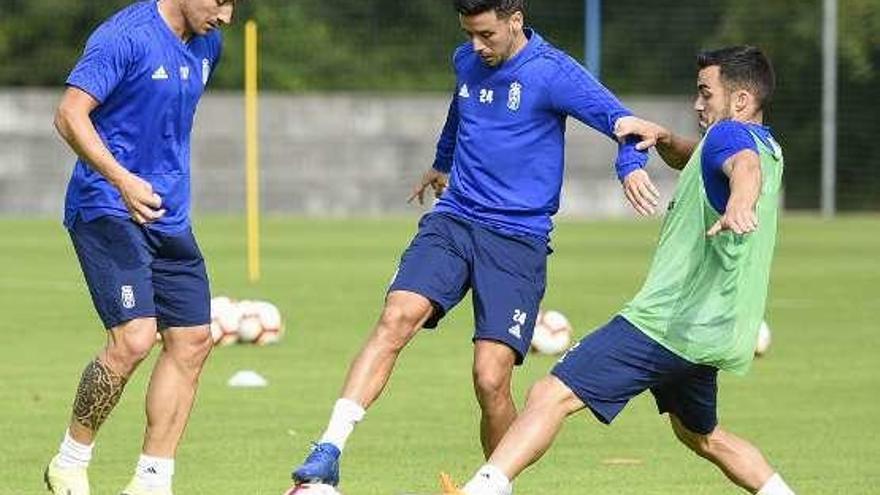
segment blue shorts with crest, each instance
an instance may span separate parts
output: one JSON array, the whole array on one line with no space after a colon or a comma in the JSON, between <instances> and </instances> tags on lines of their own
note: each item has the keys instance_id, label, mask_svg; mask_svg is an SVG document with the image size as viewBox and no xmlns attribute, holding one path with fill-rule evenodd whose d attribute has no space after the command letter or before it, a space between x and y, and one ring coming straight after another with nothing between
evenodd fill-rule
<instances>
[{"instance_id":1,"label":"blue shorts with crest","mask_svg":"<svg viewBox=\"0 0 880 495\"><path fill-rule=\"evenodd\" d=\"M111 329L130 320L143 317L157 317L159 328L200 326L210 324L210 292L205 263L190 227L171 235L136 224L132 219L113 216L102 216L88 222L79 217L68 229L95 307L106 329Z\"/></svg>"},{"instance_id":2,"label":"blue shorts with crest","mask_svg":"<svg viewBox=\"0 0 880 495\"><path fill-rule=\"evenodd\" d=\"M517 365L522 363L529 349L539 306L544 294L546 281L546 261L549 249L545 241L534 236L508 234L451 214L433 212L422 216L418 232L402 256L398 270L388 291L404 290L418 293L430 300L434 306L434 312L425 324L424 328L435 328L442 317L462 300L468 290L472 290L475 327L473 340L489 340L505 344L515 351Z\"/></svg>"}]
</instances>

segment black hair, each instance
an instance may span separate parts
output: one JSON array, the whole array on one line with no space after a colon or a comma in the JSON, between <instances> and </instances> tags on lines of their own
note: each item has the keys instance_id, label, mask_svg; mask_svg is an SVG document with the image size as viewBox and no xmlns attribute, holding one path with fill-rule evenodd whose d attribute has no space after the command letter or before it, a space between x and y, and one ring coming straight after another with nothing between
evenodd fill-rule
<instances>
[{"instance_id":1,"label":"black hair","mask_svg":"<svg viewBox=\"0 0 880 495\"><path fill-rule=\"evenodd\" d=\"M471 16L480 14L494 10L499 18L506 18L518 11L524 12L524 7L525 0L453 0L454 8L461 14L465 16Z\"/></svg>"},{"instance_id":2,"label":"black hair","mask_svg":"<svg viewBox=\"0 0 880 495\"><path fill-rule=\"evenodd\" d=\"M756 98L761 108L765 108L771 101L775 86L775 73L770 61L761 50L752 46L743 45L720 48L716 50L707 50L700 53L697 57L697 65L699 69L715 66L719 66L721 80L729 89L748 89Z\"/></svg>"}]
</instances>

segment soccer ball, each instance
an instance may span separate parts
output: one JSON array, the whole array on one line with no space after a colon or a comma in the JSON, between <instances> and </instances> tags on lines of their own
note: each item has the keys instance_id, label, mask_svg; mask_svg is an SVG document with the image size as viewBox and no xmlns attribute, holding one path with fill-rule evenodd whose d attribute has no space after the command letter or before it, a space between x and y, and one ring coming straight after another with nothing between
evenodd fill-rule
<instances>
[{"instance_id":1,"label":"soccer ball","mask_svg":"<svg viewBox=\"0 0 880 495\"><path fill-rule=\"evenodd\" d=\"M567 318L560 312L553 310L539 312L531 344L531 349L536 352L542 354L555 355L564 352L571 344L573 329Z\"/></svg>"},{"instance_id":2,"label":"soccer ball","mask_svg":"<svg viewBox=\"0 0 880 495\"><path fill-rule=\"evenodd\" d=\"M772 340L771 337L771 332L765 320L762 322L759 328L755 350L755 356L758 357L763 356L769 349Z\"/></svg>"},{"instance_id":3,"label":"soccer ball","mask_svg":"<svg viewBox=\"0 0 880 495\"><path fill-rule=\"evenodd\" d=\"M254 342L262 331L262 327L258 316L256 312L256 305L254 301L246 300L242 300L237 304L241 313L241 317L238 328L238 337L240 342L246 343L250 343Z\"/></svg>"},{"instance_id":4,"label":"soccer ball","mask_svg":"<svg viewBox=\"0 0 880 495\"><path fill-rule=\"evenodd\" d=\"M262 328L259 319L256 315L245 313L240 322L238 330L238 340L242 343L254 343L256 340L262 332Z\"/></svg>"},{"instance_id":5,"label":"soccer ball","mask_svg":"<svg viewBox=\"0 0 880 495\"><path fill-rule=\"evenodd\" d=\"M255 302L255 312L259 320L262 331L256 338L254 342L260 345L274 344L280 341L284 330L284 324L280 312L276 306L268 302L262 301Z\"/></svg>"},{"instance_id":6,"label":"soccer ball","mask_svg":"<svg viewBox=\"0 0 880 495\"><path fill-rule=\"evenodd\" d=\"M251 343L262 345L277 343L280 339L283 331L283 324L280 312L273 304L263 301L250 301L246 300L239 303L242 316L239 326L238 335L240 342Z\"/></svg>"},{"instance_id":7,"label":"soccer ball","mask_svg":"<svg viewBox=\"0 0 880 495\"><path fill-rule=\"evenodd\" d=\"M228 345L238 341L238 332L242 317L241 311L236 303L229 298L224 296L219 296L211 299L211 332L215 345Z\"/></svg>"},{"instance_id":8,"label":"soccer ball","mask_svg":"<svg viewBox=\"0 0 880 495\"><path fill-rule=\"evenodd\" d=\"M297 485L286 491L284 495L343 495L336 488L331 485L306 483Z\"/></svg>"}]
</instances>

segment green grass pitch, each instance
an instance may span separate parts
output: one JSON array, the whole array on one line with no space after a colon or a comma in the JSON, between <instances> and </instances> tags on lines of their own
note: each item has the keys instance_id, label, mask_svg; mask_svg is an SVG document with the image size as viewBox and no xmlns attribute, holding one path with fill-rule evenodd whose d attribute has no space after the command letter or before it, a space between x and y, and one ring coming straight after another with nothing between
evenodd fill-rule
<instances>
[{"instance_id":1,"label":"green grass pitch","mask_svg":"<svg viewBox=\"0 0 880 495\"><path fill-rule=\"evenodd\" d=\"M416 218L392 220L306 220L271 218L264 222L263 280L254 286L245 281L244 225L236 219L196 219L197 233L208 262L215 294L273 300L285 314L288 332L281 345L264 348L241 346L216 349L202 377L198 401L177 460L175 491L180 495L277 495L286 487L290 468L302 459L311 441L321 432L350 360L375 320L398 257L416 227ZM723 424L757 443L800 494L880 494L880 329L876 315L880 305L880 217L847 217L832 222L792 215L782 221L767 314L775 342L746 378L726 376L721 380L720 417ZM41 472L60 441L81 369L104 340L65 231L54 221L0 219L0 495L43 494ZM373 407L348 444L342 468L342 491L347 495L435 493L437 472L445 469L462 482L481 464L477 410L470 381L472 316L468 302L452 313L436 332L421 334L404 353L384 397ZM601 426L585 413L570 419L549 454L517 481L518 494L740 494L720 473L676 443L666 420L656 414L651 398L644 395L631 403L612 427ZM659 225L654 221L561 223L555 234L545 306L561 310L571 318L580 336L606 321L639 287L649 262ZM90 471L94 494L115 495L129 479L140 448L143 425L143 395L152 357L133 378L120 405L102 430ZM515 375L515 394L520 403L528 386L552 367L553 358L532 356ZM255 369L270 380L266 389L230 389L225 380L240 369Z\"/></svg>"}]
</instances>

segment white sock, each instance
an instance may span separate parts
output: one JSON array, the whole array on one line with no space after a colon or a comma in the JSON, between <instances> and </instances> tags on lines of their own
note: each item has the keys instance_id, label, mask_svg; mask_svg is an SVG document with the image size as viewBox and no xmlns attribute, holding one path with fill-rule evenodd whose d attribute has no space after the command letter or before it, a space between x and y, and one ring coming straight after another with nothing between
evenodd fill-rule
<instances>
[{"instance_id":1,"label":"white sock","mask_svg":"<svg viewBox=\"0 0 880 495\"><path fill-rule=\"evenodd\" d=\"M94 443L87 445L79 443L70 436L69 430L67 430L59 448L58 455L55 461L55 465L59 468L63 469L76 468L87 468L91 459Z\"/></svg>"},{"instance_id":2,"label":"white sock","mask_svg":"<svg viewBox=\"0 0 880 495\"><path fill-rule=\"evenodd\" d=\"M512 495L512 486L510 481L502 471L489 463L481 467L470 481L464 486L463 491L468 495Z\"/></svg>"},{"instance_id":3,"label":"white sock","mask_svg":"<svg viewBox=\"0 0 880 495\"><path fill-rule=\"evenodd\" d=\"M774 473L768 481L762 486L757 495L795 495L794 491L788 486L778 473Z\"/></svg>"},{"instance_id":4,"label":"white sock","mask_svg":"<svg viewBox=\"0 0 880 495\"><path fill-rule=\"evenodd\" d=\"M144 488L151 489L157 489L170 487L172 483L172 479L174 472L174 459L155 457L142 454L139 459L135 472L136 476Z\"/></svg>"},{"instance_id":5,"label":"white sock","mask_svg":"<svg viewBox=\"0 0 880 495\"><path fill-rule=\"evenodd\" d=\"M327 428L318 443L332 443L341 451L344 449L346 441L353 431L356 424L362 420L366 411L357 403L349 399L341 398L336 402L329 422Z\"/></svg>"}]
</instances>

